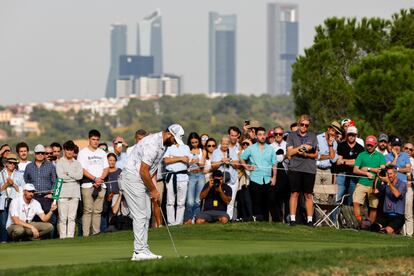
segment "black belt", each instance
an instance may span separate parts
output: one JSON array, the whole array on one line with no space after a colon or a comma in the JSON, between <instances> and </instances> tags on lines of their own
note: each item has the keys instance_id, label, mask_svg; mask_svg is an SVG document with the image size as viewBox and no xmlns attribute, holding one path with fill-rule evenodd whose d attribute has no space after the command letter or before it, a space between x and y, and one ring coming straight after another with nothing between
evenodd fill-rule
<instances>
[{"instance_id":1,"label":"black belt","mask_svg":"<svg viewBox=\"0 0 414 276\"><path fill-rule=\"evenodd\" d=\"M179 174L183 174L188 175L188 171L187 170L183 170L181 171L175 172L171 171L167 171L165 178L166 183L168 183L170 180L172 176L173 179L173 188L175 195L177 192L177 175Z\"/></svg>"},{"instance_id":2,"label":"black belt","mask_svg":"<svg viewBox=\"0 0 414 276\"><path fill-rule=\"evenodd\" d=\"M330 167L318 167L318 169L323 170L327 170L332 168Z\"/></svg>"}]
</instances>

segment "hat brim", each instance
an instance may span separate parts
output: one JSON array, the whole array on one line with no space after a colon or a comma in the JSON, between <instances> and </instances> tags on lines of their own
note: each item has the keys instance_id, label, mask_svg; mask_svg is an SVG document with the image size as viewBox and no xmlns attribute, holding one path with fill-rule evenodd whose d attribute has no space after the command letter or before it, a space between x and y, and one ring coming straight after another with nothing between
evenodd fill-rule
<instances>
[{"instance_id":1,"label":"hat brim","mask_svg":"<svg viewBox=\"0 0 414 276\"><path fill-rule=\"evenodd\" d=\"M182 145L184 145L184 143L181 138L180 138L173 134L173 136L177 144Z\"/></svg>"},{"instance_id":2,"label":"hat brim","mask_svg":"<svg viewBox=\"0 0 414 276\"><path fill-rule=\"evenodd\" d=\"M367 143L366 141L366 145L376 146L377 144L378 143L373 143L371 142Z\"/></svg>"},{"instance_id":3,"label":"hat brim","mask_svg":"<svg viewBox=\"0 0 414 276\"><path fill-rule=\"evenodd\" d=\"M342 134L342 130L336 126L332 125L330 125L331 128L335 130L338 134Z\"/></svg>"},{"instance_id":4,"label":"hat brim","mask_svg":"<svg viewBox=\"0 0 414 276\"><path fill-rule=\"evenodd\" d=\"M6 160L6 162L18 164L20 162L17 160Z\"/></svg>"}]
</instances>

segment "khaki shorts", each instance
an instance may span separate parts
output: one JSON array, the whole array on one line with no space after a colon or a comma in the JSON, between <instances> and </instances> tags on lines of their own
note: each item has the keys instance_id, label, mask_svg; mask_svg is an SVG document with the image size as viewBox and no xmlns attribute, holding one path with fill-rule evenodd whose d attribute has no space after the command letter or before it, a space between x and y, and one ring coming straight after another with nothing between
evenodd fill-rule
<instances>
[{"instance_id":1,"label":"khaki shorts","mask_svg":"<svg viewBox=\"0 0 414 276\"><path fill-rule=\"evenodd\" d=\"M368 196L369 206L369 207L373 208L377 208L379 202L378 198L372 191L372 187L363 185L358 183L353 194L353 201L354 203L358 203L362 205L365 203L365 197Z\"/></svg>"}]
</instances>

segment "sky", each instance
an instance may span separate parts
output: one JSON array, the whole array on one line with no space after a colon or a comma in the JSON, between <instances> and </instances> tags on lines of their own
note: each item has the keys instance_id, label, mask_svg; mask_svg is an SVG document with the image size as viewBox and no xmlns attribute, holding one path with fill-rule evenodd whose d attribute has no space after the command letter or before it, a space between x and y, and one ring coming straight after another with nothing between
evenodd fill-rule
<instances>
[{"instance_id":1,"label":"sky","mask_svg":"<svg viewBox=\"0 0 414 276\"><path fill-rule=\"evenodd\" d=\"M208 89L208 11L216 11L223 14L237 13L237 93L262 93L266 87L266 3L277 1L263 0L92 0L0 0L0 105L33 102L42 102L60 99L96 99L104 96L110 61L110 25L115 22L128 24L128 54L135 54L137 23L156 9L161 9L163 20L163 38L164 72L183 76L183 93L205 93ZM391 15L403 8L414 7L412 0L298 0L288 2L299 4L299 44L300 54L312 44L315 27L329 17L378 17L390 19Z\"/></svg>"}]
</instances>

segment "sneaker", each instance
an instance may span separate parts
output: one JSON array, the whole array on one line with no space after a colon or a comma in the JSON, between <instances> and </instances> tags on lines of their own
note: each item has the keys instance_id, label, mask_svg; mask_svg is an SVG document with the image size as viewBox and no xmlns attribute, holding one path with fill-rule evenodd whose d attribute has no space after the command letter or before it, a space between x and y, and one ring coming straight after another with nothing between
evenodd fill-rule
<instances>
[{"instance_id":1,"label":"sneaker","mask_svg":"<svg viewBox=\"0 0 414 276\"><path fill-rule=\"evenodd\" d=\"M311 222L307 222L306 225L310 227L314 227L314 223L310 221Z\"/></svg>"},{"instance_id":2,"label":"sneaker","mask_svg":"<svg viewBox=\"0 0 414 276\"><path fill-rule=\"evenodd\" d=\"M296 221L295 220L291 220L289 223L289 226L296 226Z\"/></svg>"},{"instance_id":3,"label":"sneaker","mask_svg":"<svg viewBox=\"0 0 414 276\"><path fill-rule=\"evenodd\" d=\"M131 260L132 261L137 261L150 260L161 259L162 257L163 256L156 255L149 251L150 250L145 250L147 251L134 252L132 257Z\"/></svg>"}]
</instances>

